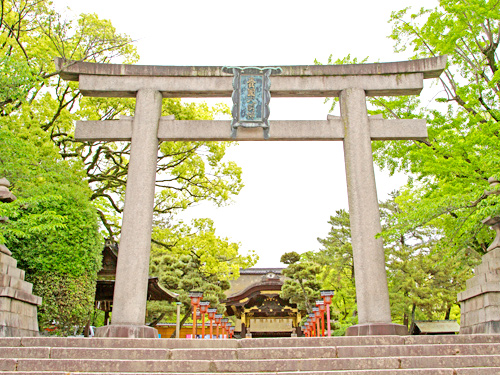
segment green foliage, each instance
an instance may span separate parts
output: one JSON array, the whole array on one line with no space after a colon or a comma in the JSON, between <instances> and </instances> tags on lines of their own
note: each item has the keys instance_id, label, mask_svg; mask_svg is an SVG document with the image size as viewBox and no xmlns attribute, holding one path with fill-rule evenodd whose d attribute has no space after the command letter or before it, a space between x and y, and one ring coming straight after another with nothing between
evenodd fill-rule
<instances>
[{"instance_id":1,"label":"green foliage","mask_svg":"<svg viewBox=\"0 0 500 375\"><path fill-rule=\"evenodd\" d=\"M470 253L466 263L454 257L443 257L442 254L447 252L448 241L443 236L439 228L428 226L402 234L398 233L385 239L384 247L386 255L387 272L392 316L393 321L409 326L413 320L446 319L450 317L450 312L456 306L456 295L465 288L465 281L472 276L471 268L479 260ZM332 299L331 310L336 335L342 335L347 327L356 323L355 278L349 221L349 214L344 210L338 210L329 220L331 228L326 239L318 239L322 246L319 251L305 253L302 257L321 266L320 280L322 289L331 289L336 292ZM380 204L383 230L388 231L397 224L400 211L397 201L397 193L393 193L388 200Z\"/></svg>"},{"instance_id":2,"label":"green foliage","mask_svg":"<svg viewBox=\"0 0 500 375\"><path fill-rule=\"evenodd\" d=\"M188 295L191 290L204 291L203 300L210 301L212 308L217 308L221 313L226 310L222 302L226 297L224 292L230 288L229 280L238 278L240 268L248 268L254 265L258 258L253 252L246 256L238 254L239 245L231 242L226 238L217 237L211 220L210 219L195 220L191 226L183 225L163 229L155 228L154 241L157 245L153 247L150 265L150 274L159 277L160 285L169 290L179 294L178 300L182 303L182 313L186 315L190 313L190 299ZM150 301L148 305L148 319L155 317L164 311L168 319L172 317L175 311L175 305ZM156 239L175 239L175 242L168 245Z\"/></svg>"},{"instance_id":3,"label":"green foliage","mask_svg":"<svg viewBox=\"0 0 500 375\"><path fill-rule=\"evenodd\" d=\"M493 231L481 224L484 218L499 214L500 195L486 195L484 190L490 190L487 178L499 175L500 156L499 147L500 123L500 75L497 49L500 41L500 8L497 1L473 0L465 2L457 0L441 0L435 9L421 9L413 14L408 8L392 13L390 21L393 25L392 37L397 52L412 51L414 59L448 54L448 65L438 81L434 83L433 100L423 104L418 97L382 97L368 98L370 115L381 114L388 119L427 119L429 139L416 141L383 141L373 142L374 159L377 165L391 173L402 172L409 176L408 182L398 195L383 203L384 229L381 235L385 242L393 318L406 324L412 319L447 318L455 308L456 293L464 289L465 280L471 276L471 269L478 261L479 255L484 254L493 237ZM348 56L335 62L340 64L357 62ZM332 264L342 264L339 258Z\"/></svg>"},{"instance_id":4,"label":"green foliage","mask_svg":"<svg viewBox=\"0 0 500 375\"><path fill-rule=\"evenodd\" d=\"M448 253L463 257L465 249L471 249L483 254L492 238L492 232L481 224L482 219L498 213L499 196L486 197L483 191L488 189L487 177L497 175L500 161L498 152L500 124L500 79L498 56L500 10L496 1L475 0L466 2L442 0L438 8L431 10L422 9L413 15L406 9L392 14L393 31L391 37L396 43L396 51L403 51L412 47L415 58L448 54L448 66L440 79L436 103L430 103L423 109L415 98L405 101L390 99L376 101L376 111L387 117L405 118L418 117L427 119L429 136L428 140L419 142L377 142L374 146L376 162L382 167L388 167L391 172L400 171L413 174L414 178L398 199L402 212L398 225L392 229L403 232L419 226L430 224L440 227L449 241Z\"/></svg>"},{"instance_id":5,"label":"green foliage","mask_svg":"<svg viewBox=\"0 0 500 375\"><path fill-rule=\"evenodd\" d=\"M478 261L478 254L472 253L462 258L442 256L449 253L449 241L444 237L441 229L429 225L423 228L416 228L403 234L398 233L393 236L386 236L384 244L385 249L392 317L394 321L409 326L414 320L449 319L451 308L456 305L456 297L459 292L465 289L465 281L473 276L472 268ZM387 231L396 225L401 211L397 203L398 193L392 193L391 198L380 204L383 226L383 230Z\"/></svg>"},{"instance_id":6,"label":"green foliage","mask_svg":"<svg viewBox=\"0 0 500 375\"><path fill-rule=\"evenodd\" d=\"M54 322L62 334L68 333L73 325L86 323L93 305L96 273L100 265L101 242L99 234L96 210L90 203L91 195L82 163L74 156L61 152L61 140L70 138L75 118L71 113L79 97L76 83L65 82L58 78L53 60L56 56L93 61L105 62L118 53L133 59L136 55L129 38L116 34L109 22L100 20L94 15L80 15L77 20L66 21L52 9L49 1L21 0L2 0L0 10L0 48L2 55L0 70L0 173L12 182L12 191L20 199L10 204L0 204L0 214L10 217L10 221L0 228L0 240L7 245L26 273L26 279L34 283L34 291L44 299L39 311L41 329Z\"/></svg>"},{"instance_id":7,"label":"green foliage","mask_svg":"<svg viewBox=\"0 0 500 375\"><path fill-rule=\"evenodd\" d=\"M435 100L422 105L418 97L370 98L370 114L382 114L386 118L410 119L423 118L427 120L429 137L424 141L379 141L373 143L374 158L379 167L388 169L390 173L401 172L411 175L408 184L397 199L400 210L397 223L386 232L387 236L403 234L416 228L430 225L441 229L450 243L444 248L448 256L460 257L465 263L469 248L483 254L492 238L492 232L480 223L485 217L498 214L499 196L487 197L483 192L489 188L487 177L498 175L499 155L498 149L500 130L500 77L498 57L500 10L496 1L474 0L465 2L457 0L441 0L438 7L430 10L422 9L412 14L408 8L392 13L390 21L393 25L391 37L395 42L397 52L413 51L413 58L422 58L448 54L448 66L435 86ZM339 64L356 62L349 57L337 60Z\"/></svg>"},{"instance_id":8,"label":"green foliage","mask_svg":"<svg viewBox=\"0 0 500 375\"><path fill-rule=\"evenodd\" d=\"M42 297L43 303L39 310L39 325L42 330L54 323L61 335L70 333L74 325L84 325L88 319L92 310L96 276L100 263L100 257L102 246L98 232L98 223L95 209L89 202L90 190L82 178L83 174L78 166L62 160L51 143L44 143L45 147L39 147L17 136L3 127L0 131L0 175L8 178L12 183L12 192L19 198L12 203L0 203L0 216L9 216L9 221L0 227L0 239L12 252L20 268L26 271L26 280L34 284L34 293Z\"/></svg>"},{"instance_id":9,"label":"green foliage","mask_svg":"<svg viewBox=\"0 0 500 375\"><path fill-rule=\"evenodd\" d=\"M235 279L239 277L239 272L240 268L248 268L255 264L258 258L252 250L248 255L243 255L239 254L239 244L230 242L228 238L221 238L216 235L213 221L209 219L195 219L191 225L180 224L156 226L153 231L153 254L160 253L167 251L174 254L195 256L199 264L200 271L206 274L216 274L219 279L224 280Z\"/></svg>"},{"instance_id":10,"label":"green foliage","mask_svg":"<svg viewBox=\"0 0 500 375\"><path fill-rule=\"evenodd\" d=\"M12 182L14 192L20 199L14 204L0 206L3 214L11 217L11 222L0 232L0 240L4 240L34 280L38 280L38 272L54 272L53 277L82 277L82 290L92 284L99 264L100 238L97 232L96 211L102 225L99 230L108 237L119 236L130 147L129 142L107 142L83 143L74 141L74 125L76 120L98 120L115 119L122 115L134 116L135 99L82 98L76 82L62 81L54 63L55 56L65 58L63 65L76 61L134 63L139 59L130 37L118 33L109 20L101 20L94 14L82 14L74 19L65 19L53 9L49 0L0 0L0 50L3 56L0 63L0 172ZM158 173L155 207L156 242L169 245L177 241L184 246L189 246L189 239L181 239L185 232L166 229L176 226L173 214L203 200L211 201L218 205L226 204L242 188L241 169L233 163L222 160L226 151L233 143L202 142L182 143L159 144ZM220 265L221 281L231 272L237 274L238 264L251 264L237 254L237 246L227 243L220 249L210 246L222 243L207 233L204 237L206 251L197 251L202 272L211 272ZM228 108L220 105L210 109L206 104L186 104L177 99L164 99L162 115L174 114L178 119L209 119L228 112ZM58 314L55 306L46 306L43 315L48 323L50 314ZM52 317L64 327L66 323L64 316ZM68 281L66 295L69 299L72 282ZM42 295L47 303L58 299ZM42 287L43 294L55 292ZM77 314L83 320L83 312Z\"/></svg>"},{"instance_id":11,"label":"green foliage","mask_svg":"<svg viewBox=\"0 0 500 375\"><path fill-rule=\"evenodd\" d=\"M343 331L349 326L356 315L356 302L355 279L351 238L349 215L347 211L342 209L337 211L334 216L331 216L328 222L331 226L329 233L325 239L317 238L322 247L320 251L316 252L308 252L303 255L308 260L315 262L321 266L321 272L319 275L322 289L334 290L336 294L332 297L331 310L331 316L334 321L336 327Z\"/></svg>"},{"instance_id":12,"label":"green foliage","mask_svg":"<svg viewBox=\"0 0 500 375\"><path fill-rule=\"evenodd\" d=\"M296 263L300 260L300 254L299 254L296 252L290 252L283 254L280 259L280 262L288 265Z\"/></svg>"},{"instance_id":13,"label":"green foliage","mask_svg":"<svg viewBox=\"0 0 500 375\"><path fill-rule=\"evenodd\" d=\"M289 303L296 304L299 311L303 313L312 313L312 308L316 306L315 301L320 297L319 292L321 285L316 278L320 271L320 266L313 262L303 260L302 257L298 261L296 252L282 254L282 259L290 261L287 268L282 271L283 275L286 277L280 293L280 297L285 300L289 300Z\"/></svg>"},{"instance_id":14,"label":"green foliage","mask_svg":"<svg viewBox=\"0 0 500 375\"><path fill-rule=\"evenodd\" d=\"M27 96L32 87L38 83L39 78L34 70L24 61L18 61L8 55L1 57L0 60L0 108L12 103L16 103L24 100Z\"/></svg>"},{"instance_id":15,"label":"green foliage","mask_svg":"<svg viewBox=\"0 0 500 375\"><path fill-rule=\"evenodd\" d=\"M38 307L38 318L40 330L47 328L57 328L53 333L57 335L67 336L75 333L75 327L83 327L90 318L94 308L95 278L78 276L78 277L66 274L60 274L52 272L39 272L27 274L26 280L34 284L33 291L35 295L43 296L43 300L42 305Z\"/></svg>"}]
</instances>

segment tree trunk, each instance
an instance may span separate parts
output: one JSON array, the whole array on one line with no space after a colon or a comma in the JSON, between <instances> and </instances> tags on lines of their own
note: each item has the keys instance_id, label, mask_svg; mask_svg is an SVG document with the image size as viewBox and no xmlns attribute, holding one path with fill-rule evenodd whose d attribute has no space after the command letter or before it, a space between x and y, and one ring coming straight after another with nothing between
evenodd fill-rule
<instances>
[{"instance_id":1,"label":"tree trunk","mask_svg":"<svg viewBox=\"0 0 500 375\"><path fill-rule=\"evenodd\" d=\"M312 313L312 308L309 302L309 300L306 292L304 287L302 283L302 280L298 280L298 282L302 290L305 302L307 312L310 313Z\"/></svg>"},{"instance_id":2,"label":"tree trunk","mask_svg":"<svg viewBox=\"0 0 500 375\"><path fill-rule=\"evenodd\" d=\"M158 317L148 324L147 325L151 327L154 327L162 320L166 313L164 312L162 312Z\"/></svg>"},{"instance_id":3,"label":"tree trunk","mask_svg":"<svg viewBox=\"0 0 500 375\"><path fill-rule=\"evenodd\" d=\"M415 315L416 305L414 302L412 306L411 319L410 334L413 332L414 323L415 319Z\"/></svg>"},{"instance_id":4,"label":"tree trunk","mask_svg":"<svg viewBox=\"0 0 500 375\"><path fill-rule=\"evenodd\" d=\"M443 319L448 320L450 319L451 307L448 307L445 314L445 318Z\"/></svg>"}]
</instances>

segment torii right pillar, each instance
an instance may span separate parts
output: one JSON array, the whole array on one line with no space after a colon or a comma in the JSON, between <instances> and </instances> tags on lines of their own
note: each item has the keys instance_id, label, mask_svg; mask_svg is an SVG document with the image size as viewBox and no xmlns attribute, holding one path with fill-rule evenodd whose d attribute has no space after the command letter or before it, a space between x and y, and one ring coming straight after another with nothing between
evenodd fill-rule
<instances>
[{"instance_id":1,"label":"torii right pillar","mask_svg":"<svg viewBox=\"0 0 500 375\"><path fill-rule=\"evenodd\" d=\"M379 335L404 335L408 334L406 326L392 323L385 263L384 249L382 239L377 239L376 235L381 232L380 217L373 163L370 130L370 124L367 112L365 91L360 88L349 88L341 91L340 95L341 117L344 129L344 148L345 162L353 253L358 316L358 325L350 326L345 335L352 336Z\"/></svg>"}]
</instances>

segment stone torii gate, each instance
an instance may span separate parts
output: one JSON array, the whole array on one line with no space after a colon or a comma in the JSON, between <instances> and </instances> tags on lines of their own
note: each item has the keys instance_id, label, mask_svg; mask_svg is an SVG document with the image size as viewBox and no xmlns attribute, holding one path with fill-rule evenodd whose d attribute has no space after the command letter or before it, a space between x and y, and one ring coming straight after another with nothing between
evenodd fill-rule
<instances>
[{"instance_id":1,"label":"stone torii gate","mask_svg":"<svg viewBox=\"0 0 500 375\"><path fill-rule=\"evenodd\" d=\"M85 63L55 59L61 78L78 81L82 95L100 97L136 97L135 117L106 121L78 121L74 139L84 141L131 141L131 148L114 296L112 324L98 330L98 336L123 337L157 337L156 329L145 326L146 298L151 240L158 141L232 141L230 121L178 121L171 116L161 117L161 98L176 97L230 97L232 93L232 76L222 71L222 67L206 66L147 66ZM282 73L272 77L271 97L340 97L341 117L329 116L323 121L270 121L270 141L343 141L355 272L359 323L348 330L347 335L406 334L406 327L391 323L389 299L382 240L374 237L381 229L371 146L371 140L418 140L427 138L426 120L385 120L377 116L367 116L366 96L417 95L422 91L424 79L439 77L446 65L446 56L401 62L349 65L305 66L282 66ZM239 128L236 141L264 141L262 128Z\"/></svg>"}]
</instances>

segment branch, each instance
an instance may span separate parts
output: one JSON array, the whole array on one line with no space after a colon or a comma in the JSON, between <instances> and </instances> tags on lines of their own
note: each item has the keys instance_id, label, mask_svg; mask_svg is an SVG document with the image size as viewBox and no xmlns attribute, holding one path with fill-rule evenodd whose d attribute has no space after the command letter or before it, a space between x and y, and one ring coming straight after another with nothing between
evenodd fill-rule
<instances>
[{"instance_id":1,"label":"branch","mask_svg":"<svg viewBox=\"0 0 500 375\"><path fill-rule=\"evenodd\" d=\"M153 238L151 238L151 242L153 242L155 244L163 247L170 250L171 249L178 243L178 239L174 244L167 244Z\"/></svg>"},{"instance_id":2,"label":"branch","mask_svg":"<svg viewBox=\"0 0 500 375\"><path fill-rule=\"evenodd\" d=\"M151 322L147 324L150 327L155 327L163 318L166 314L166 312L162 312L158 317Z\"/></svg>"},{"instance_id":3,"label":"branch","mask_svg":"<svg viewBox=\"0 0 500 375\"><path fill-rule=\"evenodd\" d=\"M111 204L115 210L116 211L119 213L123 213L123 209L119 208L116 204L111 196L107 194L102 193L98 194L99 193L93 193L91 197L91 201L97 199L95 198L102 197L107 198L107 199Z\"/></svg>"},{"instance_id":4,"label":"branch","mask_svg":"<svg viewBox=\"0 0 500 375\"><path fill-rule=\"evenodd\" d=\"M103 212L99 210L97 210L98 214L100 217L102 223L110 235L109 237L114 237L116 234L112 229L110 224L107 221L105 216Z\"/></svg>"}]
</instances>

